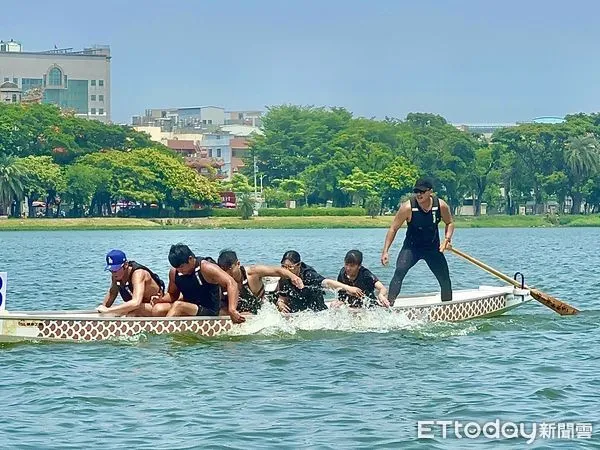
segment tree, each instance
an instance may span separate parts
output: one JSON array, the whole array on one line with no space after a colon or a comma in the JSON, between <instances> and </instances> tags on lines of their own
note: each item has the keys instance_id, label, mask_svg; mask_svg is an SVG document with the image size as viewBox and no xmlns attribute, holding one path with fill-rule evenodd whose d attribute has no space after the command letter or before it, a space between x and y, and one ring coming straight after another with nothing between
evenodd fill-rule
<instances>
[{"instance_id":1,"label":"tree","mask_svg":"<svg viewBox=\"0 0 600 450\"><path fill-rule=\"evenodd\" d=\"M74 164L67 167L65 171L65 176L67 185L64 196L66 200L72 204L72 211L74 216L78 217L82 217L90 205L93 196L97 191L99 186L107 175L108 171L104 169L93 167L83 164Z\"/></svg>"},{"instance_id":2,"label":"tree","mask_svg":"<svg viewBox=\"0 0 600 450\"><path fill-rule=\"evenodd\" d=\"M251 193L253 189L249 182L248 177L240 173L235 173L230 181L222 183L222 189L226 191L230 191L239 194L246 194Z\"/></svg>"},{"instance_id":3,"label":"tree","mask_svg":"<svg viewBox=\"0 0 600 450\"><path fill-rule=\"evenodd\" d=\"M498 170L500 166L501 151L502 147L496 144L486 144L476 150L475 157L469 177L474 186L474 196L475 216L481 215L481 204L487 189L490 184L497 181L500 175Z\"/></svg>"},{"instance_id":4,"label":"tree","mask_svg":"<svg viewBox=\"0 0 600 450\"><path fill-rule=\"evenodd\" d=\"M377 195L369 195L365 200L365 206L368 215L372 218L380 214L381 210L382 202L381 197Z\"/></svg>"},{"instance_id":5,"label":"tree","mask_svg":"<svg viewBox=\"0 0 600 450\"><path fill-rule=\"evenodd\" d=\"M13 203L15 200L18 204L23 198L24 193L23 188L24 176L22 168L18 165L18 159L12 156L6 156L0 155L0 205L4 205L6 212L16 216L18 207L13 207Z\"/></svg>"},{"instance_id":6,"label":"tree","mask_svg":"<svg viewBox=\"0 0 600 450\"><path fill-rule=\"evenodd\" d=\"M284 193L287 198L285 200L291 200L296 201L302 199L306 197L306 187L304 182L300 180L292 179L286 180L280 180L279 187L280 191Z\"/></svg>"},{"instance_id":7,"label":"tree","mask_svg":"<svg viewBox=\"0 0 600 450\"><path fill-rule=\"evenodd\" d=\"M66 187L65 177L60 165L56 164L50 156L29 156L19 159L18 163L22 170L24 175L23 190L28 199L29 213L32 217L34 213L32 205L34 201L41 199L47 204L46 210L48 215L49 209L49 204L54 202L56 197L65 191Z\"/></svg>"},{"instance_id":8,"label":"tree","mask_svg":"<svg viewBox=\"0 0 600 450\"><path fill-rule=\"evenodd\" d=\"M365 173L359 168L355 167L350 175L340 181L341 189L351 195L357 205L364 206L364 202L367 197L376 195L376 187L379 181L379 175L374 172Z\"/></svg>"},{"instance_id":9,"label":"tree","mask_svg":"<svg viewBox=\"0 0 600 450\"><path fill-rule=\"evenodd\" d=\"M399 156L389 165L383 170L379 178L377 189L381 196L382 200L382 206L392 209L397 208L403 195L410 192L419 176L420 169L413 164L405 157Z\"/></svg>"},{"instance_id":10,"label":"tree","mask_svg":"<svg viewBox=\"0 0 600 450\"><path fill-rule=\"evenodd\" d=\"M493 136L493 142L503 144L508 151L513 153L514 157L510 171L519 176L510 180L521 187L520 192L525 193L532 191L535 202L540 205L543 201L543 189L542 182L545 176L552 174L562 164L563 156L562 156L564 145L571 131L567 125L561 124L523 124L518 126L499 130Z\"/></svg>"},{"instance_id":11,"label":"tree","mask_svg":"<svg viewBox=\"0 0 600 450\"><path fill-rule=\"evenodd\" d=\"M581 137L574 137L569 139L564 148L564 156L567 173L571 187L570 193L573 200L571 214L580 213L583 196L583 187L587 180L600 172L600 145L594 136L589 135Z\"/></svg>"},{"instance_id":12,"label":"tree","mask_svg":"<svg viewBox=\"0 0 600 450\"><path fill-rule=\"evenodd\" d=\"M249 194L242 194L238 199L237 203L237 207L243 220L248 220L253 214L255 206L255 201L253 197Z\"/></svg>"}]
</instances>

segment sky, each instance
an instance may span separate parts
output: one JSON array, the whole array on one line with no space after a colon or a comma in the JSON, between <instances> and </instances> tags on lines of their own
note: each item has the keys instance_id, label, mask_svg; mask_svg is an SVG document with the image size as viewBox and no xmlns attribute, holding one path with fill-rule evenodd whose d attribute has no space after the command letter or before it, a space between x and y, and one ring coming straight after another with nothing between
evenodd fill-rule
<instances>
[{"instance_id":1,"label":"sky","mask_svg":"<svg viewBox=\"0 0 600 450\"><path fill-rule=\"evenodd\" d=\"M600 2L592 0L494 0L405 1L401 0L224 0L165 0L66 0L54 1L3 2L0 38L20 40L27 52L69 47L80 49L97 44L111 45L112 121L130 124L132 115L140 115L148 108L213 105L232 110L264 110L270 106L288 103L304 105L345 107L357 116L404 118L408 112L430 112L440 114L453 123L516 122L547 115L558 116L578 112L600 111L600 27L598 23Z\"/></svg>"}]
</instances>

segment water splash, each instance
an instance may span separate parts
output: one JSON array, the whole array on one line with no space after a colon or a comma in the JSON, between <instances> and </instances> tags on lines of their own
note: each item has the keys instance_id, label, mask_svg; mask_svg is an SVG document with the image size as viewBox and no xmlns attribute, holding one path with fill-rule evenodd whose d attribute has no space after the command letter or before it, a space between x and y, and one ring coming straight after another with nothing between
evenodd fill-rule
<instances>
[{"instance_id":1,"label":"water splash","mask_svg":"<svg viewBox=\"0 0 600 450\"><path fill-rule=\"evenodd\" d=\"M265 304L256 316L251 317L242 325L231 330L227 334L231 336L249 335L256 334L267 335L288 334L292 335L300 331L339 331L361 333L385 333L396 330L413 330L421 327L427 322L421 321L409 320L403 312L393 311L383 308L366 309L357 311L346 307L337 308L319 312L305 311L286 316L280 313L273 304Z\"/></svg>"}]
</instances>

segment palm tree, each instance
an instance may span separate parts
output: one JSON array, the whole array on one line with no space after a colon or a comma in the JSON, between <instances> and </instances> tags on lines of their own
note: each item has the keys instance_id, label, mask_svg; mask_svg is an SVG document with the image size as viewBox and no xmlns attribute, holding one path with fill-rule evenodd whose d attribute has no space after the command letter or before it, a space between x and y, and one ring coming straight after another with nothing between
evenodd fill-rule
<instances>
[{"instance_id":1,"label":"palm tree","mask_svg":"<svg viewBox=\"0 0 600 450\"><path fill-rule=\"evenodd\" d=\"M24 179L24 173L17 163L18 159L12 156L8 156L0 155L0 205L3 205L7 213L8 213L13 201L15 200L20 201L24 195L23 183Z\"/></svg>"},{"instance_id":2,"label":"palm tree","mask_svg":"<svg viewBox=\"0 0 600 450\"><path fill-rule=\"evenodd\" d=\"M600 172L600 145L594 136L588 135L569 139L563 153L567 170L571 183L571 196L573 199L571 214L579 213L583 196L581 189L583 184L589 178Z\"/></svg>"},{"instance_id":3,"label":"palm tree","mask_svg":"<svg viewBox=\"0 0 600 450\"><path fill-rule=\"evenodd\" d=\"M237 207L240 212L241 216L243 220L248 220L253 214L255 206L255 199L249 194L243 194L238 197L237 202Z\"/></svg>"}]
</instances>

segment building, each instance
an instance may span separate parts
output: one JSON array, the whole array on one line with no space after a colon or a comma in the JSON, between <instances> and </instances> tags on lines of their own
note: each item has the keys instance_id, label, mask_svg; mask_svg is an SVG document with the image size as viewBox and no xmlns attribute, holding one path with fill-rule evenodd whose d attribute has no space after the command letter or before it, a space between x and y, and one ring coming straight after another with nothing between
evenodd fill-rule
<instances>
[{"instance_id":1,"label":"building","mask_svg":"<svg viewBox=\"0 0 600 450\"><path fill-rule=\"evenodd\" d=\"M143 115L137 115L132 117L132 126L160 127L162 132L166 132L180 130L202 130L215 131L221 127L230 127L243 130L246 129L248 134L262 126L262 111L225 111L224 108L215 106L199 106L197 107L163 108L153 109L147 109Z\"/></svg>"},{"instance_id":2,"label":"building","mask_svg":"<svg viewBox=\"0 0 600 450\"><path fill-rule=\"evenodd\" d=\"M4 82L0 83L0 102L5 103L21 103L21 91L17 84L9 81Z\"/></svg>"},{"instance_id":3,"label":"building","mask_svg":"<svg viewBox=\"0 0 600 450\"><path fill-rule=\"evenodd\" d=\"M16 85L20 92L13 92L18 97L26 97L28 92L41 89L41 102L53 104L74 112L76 116L106 122L111 121L111 109L110 48L106 46L97 46L77 51L70 48L36 52L25 52L20 42L11 40L7 42L0 41L0 84L8 82Z\"/></svg>"},{"instance_id":4,"label":"building","mask_svg":"<svg viewBox=\"0 0 600 450\"><path fill-rule=\"evenodd\" d=\"M232 155L230 142L232 137L229 133L219 132L213 132L211 133L204 133L202 139L199 143L201 152L206 152L207 157L223 163L222 167L220 169L219 174L227 180L231 179L232 173Z\"/></svg>"},{"instance_id":5,"label":"building","mask_svg":"<svg viewBox=\"0 0 600 450\"><path fill-rule=\"evenodd\" d=\"M262 126L262 111L225 111L225 125L247 125L255 127L259 127Z\"/></svg>"},{"instance_id":6,"label":"building","mask_svg":"<svg viewBox=\"0 0 600 450\"><path fill-rule=\"evenodd\" d=\"M207 175L210 167L215 168L217 177L228 180L245 166L244 159L248 156L250 140L253 135L259 135L263 134L262 130L256 126L240 124L218 125L212 121L218 122L222 108L210 109L216 107L201 107L197 108L159 109L147 109L145 115L134 117L134 130L147 133L153 141L160 142L184 156L187 164L196 169L203 175ZM200 118L201 122L194 126L181 127L181 119L180 112L185 109L195 111L187 111L187 118ZM211 113L216 115L214 120L209 118ZM165 125L168 123L174 125L173 127ZM137 125L142 122L146 125Z\"/></svg>"}]
</instances>

